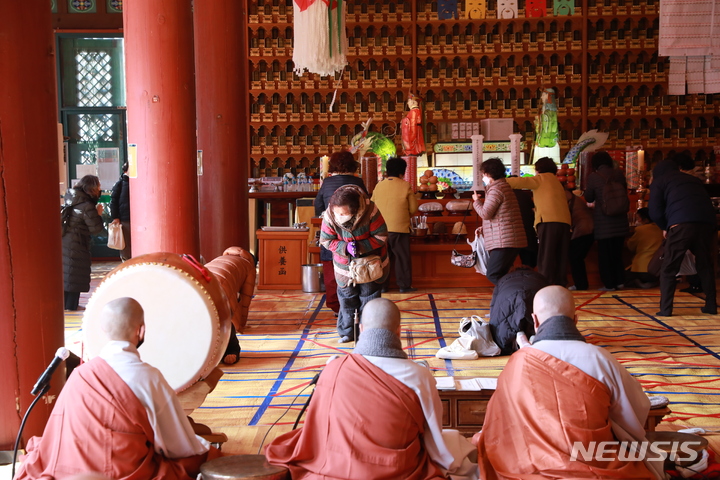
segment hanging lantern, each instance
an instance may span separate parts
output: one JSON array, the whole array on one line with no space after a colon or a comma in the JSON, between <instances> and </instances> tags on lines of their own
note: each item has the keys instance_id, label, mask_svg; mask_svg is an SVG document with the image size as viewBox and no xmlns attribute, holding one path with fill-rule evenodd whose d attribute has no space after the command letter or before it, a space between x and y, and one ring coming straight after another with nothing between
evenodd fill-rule
<instances>
[{"instance_id":1,"label":"hanging lantern","mask_svg":"<svg viewBox=\"0 0 720 480\"><path fill-rule=\"evenodd\" d=\"M294 70L297 75L302 75L304 71L321 75L330 75L343 70L347 63L347 38L345 30L345 5L343 0L294 0L294 43L293 54Z\"/></svg>"}]
</instances>

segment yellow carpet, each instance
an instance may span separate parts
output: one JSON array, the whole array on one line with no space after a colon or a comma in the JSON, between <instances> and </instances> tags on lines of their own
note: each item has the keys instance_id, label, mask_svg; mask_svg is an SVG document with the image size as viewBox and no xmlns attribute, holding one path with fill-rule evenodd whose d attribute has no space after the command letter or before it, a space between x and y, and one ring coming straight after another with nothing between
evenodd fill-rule
<instances>
[{"instance_id":1,"label":"yellow carpet","mask_svg":"<svg viewBox=\"0 0 720 480\"><path fill-rule=\"evenodd\" d=\"M225 373L215 390L192 416L196 421L210 426L214 431L226 433L230 439L223 450L229 453L256 453L271 425L275 424L264 443L290 429L312 389L304 389L330 356L351 352L353 343L338 344L333 313L324 306L324 295L282 292L257 294L253 299L247 329L239 338L242 348L241 361L232 367L222 366ZM647 393L670 397L672 414L663 421L675 424L716 428L720 423L720 342L718 336L720 317L700 314L702 300L689 294L678 293L675 300L675 316L657 318L653 315L658 309L659 292L655 289L611 292L574 292L579 310L579 327L589 342L607 348L641 382ZM411 358L428 360L435 375L498 376L508 357L483 358L471 361L441 360L434 357L435 351L455 340L460 319L474 313L482 317L489 312L491 288L468 288L408 294L391 293L383 296L396 302L402 312L403 324L403 345ZM77 353L81 345L81 312L66 314L66 338L69 347ZM95 267L98 279L114 265L110 263L107 268Z\"/></svg>"}]
</instances>

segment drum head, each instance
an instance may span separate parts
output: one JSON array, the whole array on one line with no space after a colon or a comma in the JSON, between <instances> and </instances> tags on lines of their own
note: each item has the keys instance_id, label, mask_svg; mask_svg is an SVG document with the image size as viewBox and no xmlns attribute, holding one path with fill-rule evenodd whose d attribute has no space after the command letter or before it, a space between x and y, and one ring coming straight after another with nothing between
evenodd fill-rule
<instances>
[{"instance_id":1,"label":"drum head","mask_svg":"<svg viewBox=\"0 0 720 480\"><path fill-rule=\"evenodd\" d=\"M284 480L289 478L289 471L285 466L270 465L267 461L264 455L246 455L226 456L214 459L201 465L200 469L203 480Z\"/></svg>"},{"instance_id":2,"label":"drum head","mask_svg":"<svg viewBox=\"0 0 720 480\"><path fill-rule=\"evenodd\" d=\"M146 330L144 343L139 350L142 360L158 368L175 391L181 391L208 375L219 362L228 342L230 330L230 320L224 309L219 309L226 318L222 318L215 303L227 300L216 279L210 284L203 285L204 280L199 281L193 276L192 267L185 269L182 264L175 266L162 263L141 263L124 264L112 271L98 287L89 302L84 316L85 352L89 358L96 356L107 341L107 337L100 327L100 313L107 302L122 297L131 297L138 301L144 310ZM220 300L214 300L208 288L214 286L215 296L220 295Z\"/></svg>"}]
</instances>

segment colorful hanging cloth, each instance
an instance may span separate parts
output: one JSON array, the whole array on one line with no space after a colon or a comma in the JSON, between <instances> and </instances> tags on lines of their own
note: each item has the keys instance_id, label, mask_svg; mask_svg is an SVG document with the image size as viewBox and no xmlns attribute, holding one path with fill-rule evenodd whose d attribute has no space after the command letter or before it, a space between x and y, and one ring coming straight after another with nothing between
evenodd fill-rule
<instances>
[{"instance_id":1,"label":"colorful hanging cloth","mask_svg":"<svg viewBox=\"0 0 720 480\"><path fill-rule=\"evenodd\" d=\"M330 75L343 70L347 63L347 38L345 30L345 5L343 0L294 0L294 45L293 54L294 70L299 76L306 70L311 73L316 73L320 75Z\"/></svg>"}]
</instances>

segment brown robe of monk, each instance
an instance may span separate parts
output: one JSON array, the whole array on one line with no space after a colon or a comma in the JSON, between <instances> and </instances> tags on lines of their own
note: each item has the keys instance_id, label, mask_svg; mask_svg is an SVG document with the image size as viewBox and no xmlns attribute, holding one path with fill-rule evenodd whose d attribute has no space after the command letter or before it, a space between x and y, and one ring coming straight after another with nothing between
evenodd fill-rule
<instances>
[{"instance_id":1,"label":"brown robe of monk","mask_svg":"<svg viewBox=\"0 0 720 480\"><path fill-rule=\"evenodd\" d=\"M34 437L29 441L25 458L15 480L44 479L60 479L87 472L97 472L115 480L147 480L151 479L184 480L194 479L199 472L199 466L207 460L208 453L182 459L168 459L155 452L153 445L154 433L148 419L146 410L129 387L101 357L95 358L75 369L63 388L46 426L42 437Z\"/></svg>"},{"instance_id":2,"label":"brown robe of monk","mask_svg":"<svg viewBox=\"0 0 720 480\"><path fill-rule=\"evenodd\" d=\"M585 445L592 442L615 441L609 420L610 392L604 384L570 364L532 347L527 347L519 350L512 355L499 378L497 389L490 400L478 446L479 460L481 464L481 478L485 480L516 479L595 478L656 479L641 461L586 461L580 457L574 461L570 461L573 442L581 442Z\"/></svg>"},{"instance_id":3,"label":"brown robe of monk","mask_svg":"<svg viewBox=\"0 0 720 480\"><path fill-rule=\"evenodd\" d=\"M361 355L353 354L329 362L321 374L303 427L276 438L267 448L265 454L271 464L288 466L293 480L307 479L312 480L354 479L395 480L401 479L416 480L444 478L440 467L432 462L422 443L425 418L417 395L402 383L373 365Z\"/></svg>"}]
</instances>

